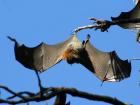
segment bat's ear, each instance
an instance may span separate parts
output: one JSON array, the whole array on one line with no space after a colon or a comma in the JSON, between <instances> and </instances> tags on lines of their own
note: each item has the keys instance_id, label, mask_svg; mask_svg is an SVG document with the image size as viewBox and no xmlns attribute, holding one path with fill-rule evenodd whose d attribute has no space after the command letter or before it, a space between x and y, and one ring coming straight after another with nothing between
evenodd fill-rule
<instances>
[{"instance_id":1,"label":"bat's ear","mask_svg":"<svg viewBox=\"0 0 140 105\"><path fill-rule=\"evenodd\" d=\"M89 42L90 36L88 33L86 40L84 40L83 39L82 44L85 49L87 43Z\"/></svg>"},{"instance_id":2,"label":"bat's ear","mask_svg":"<svg viewBox=\"0 0 140 105\"><path fill-rule=\"evenodd\" d=\"M87 36L87 40L89 41L90 37L91 37L89 33Z\"/></svg>"},{"instance_id":3,"label":"bat's ear","mask_svg":"<svg viewBox=\"0 0 140 105\"><path fill-rule=\"evenodd\" d=\"M86 38L85 44L87 44L89 41L91 37L89 33Z\"/></svg>"},{"instance_id":4,"label":"bat's ear","mask_svg":"<svg viewBox=\"0 0 140 105\"><path fill-rule=\"evenodd\" d=\"M85 44L85 40L83 40L82 43L83 46Z\"/></svg>"}]
</instances>

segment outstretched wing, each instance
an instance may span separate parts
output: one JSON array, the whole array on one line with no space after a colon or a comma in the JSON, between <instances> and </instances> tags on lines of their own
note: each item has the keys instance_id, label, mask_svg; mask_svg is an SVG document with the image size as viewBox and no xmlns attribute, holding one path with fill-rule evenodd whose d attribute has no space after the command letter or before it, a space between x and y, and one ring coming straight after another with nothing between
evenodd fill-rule
<instances>
[{"instance_id":1,"label":"outstretched wing","mask_svg":"<svg viewBox=\"0 0 140 105\"><path fill-rule=\"evenodd\" d=\"M27 47L24 45L19 45L16 41L15 46L15 54L16 60L20 62L21 64L27 68L36 70L40 72L41 72L48 69L49 68L53 66L62 60L64 56L64 54L67 49L67 48L72 41L73 43L76 39L75 35L72 35L70 38L65 41L61 43L59 43L55 45L50 45L43 43L42 43L35 47L31 48Z\"/></svg>"},{"instance_id":2,"label":"outstretched wing","mask_svg":"<svg viewBox=\"0 0 140 105\"><path fill-rule=\"evenodd\" d=\"M124 61L119 58L115 52L116 51L110 52L104 52L100 51L93 46L92 46L88 40L86 43L87 44L83 44L77 39L78 38L74 35L70 37L70 38L63 42L55 45L48 45L44 43L42 43L37 46L33 48L26 47L25 45L19 45L16 40L14 40L11 38L10 38L12 41L15 41L15 52L16 60L18 61L27 68L36 70L41 72L51 67L63 59L67 60L67 62L71 64L74 63L80 63L93 73L100 79L103 81L119 81L130 76L131 70L131 64L126 60Z\"/></svg>"},{"instance_id":3,"label":"outstretched wing","mask_svg":"<svg viewBox=\"0 0 140 105\"><path fill-rule=\"evenodd\" d=\"M100 51L90 44L90 42L88 41L85 47L85 50L78 55L80 55L79 59L78 59L74 62L79 63L80 63L93 73L101 80L104 81L119 81L130 76L131 68L131 64L126 60L124 60L124 61L120 59L117 55L115 51L111 52L104 52Z\"/></svg>"},{"instance_id":4,"label":"outstretched wing","mask_svg":"<svg viewBox=\"0 0 140 105\"><path fill-rule=\"evenodd\" d=\"M138 29L139 31L140 27L140 0L136 2L138 2L136 5L131 11L127 12L123 12L119 15L121 16L116 17L112 17L112 21L117 21L119 26L123 28L130 29Z\"/></svg>"}]
</instances>

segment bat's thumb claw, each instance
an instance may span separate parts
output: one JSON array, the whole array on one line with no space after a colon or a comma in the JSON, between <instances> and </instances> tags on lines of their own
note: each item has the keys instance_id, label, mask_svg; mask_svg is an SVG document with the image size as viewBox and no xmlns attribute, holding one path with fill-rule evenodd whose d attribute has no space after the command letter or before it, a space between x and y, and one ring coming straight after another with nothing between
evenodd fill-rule
<instances>
[{"instance_id":1,"label":"bat's thumb claw","mask_svg":"<svg viewBox=\"0 0 140 105\"><path fill-rule=\"evenodd\" d=\"M9 36L7 36L8 39L16 43L17 43L16 39L13 38Z\"/></svg>"}]
</instances>

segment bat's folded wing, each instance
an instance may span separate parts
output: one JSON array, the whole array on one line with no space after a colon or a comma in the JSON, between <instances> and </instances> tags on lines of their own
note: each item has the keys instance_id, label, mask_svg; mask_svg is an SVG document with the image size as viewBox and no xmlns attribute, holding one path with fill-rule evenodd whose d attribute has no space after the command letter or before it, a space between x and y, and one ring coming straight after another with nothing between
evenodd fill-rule
<instances>
[{"instance_id":1,"label":"bat's folded wing","mask_svg":"<svg viewBox=\"0 0 140 105\"><path fill-rule=\"evenodd\" d=\"M83 53L79 61L79 63L81 63L83 65L89 70L97 76L100 80L105 81L119 81L130 76L131 68L131 64L126 60L124 61L119 58L115 52L116 51L110 52L104 52L100 51L90 44L90 43L89 41L86 45L85 51Z\"/></svg>"}]
</instances>

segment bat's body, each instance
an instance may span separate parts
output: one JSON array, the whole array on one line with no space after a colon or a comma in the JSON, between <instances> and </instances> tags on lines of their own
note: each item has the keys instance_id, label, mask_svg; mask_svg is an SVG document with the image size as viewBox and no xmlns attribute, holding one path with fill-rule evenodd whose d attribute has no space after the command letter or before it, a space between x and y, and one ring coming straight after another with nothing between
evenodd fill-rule
<instances>
[{"instance_id":1,"label":"bat's body","mask_svg":"<svg viewBox=\"0 0 140 105\"><path fill-rule=\"evenodd\" d=\"M89 40L84 41L84 43L80 42L77 38L76 35L73 35L65 41L61 43L54 45L50 45L43 43L42 43L37 46L33 48L26 47L25 45L19 45L17 41L15 39L15 52L16 60L18 61L27 68L36 70L40 72L41 72L48 69L56 64L62 60L66 60L69 64L78 63L82 64L84 66L90 71L96 75L100 80L105 81L119 81L130 76L131 69L131 65L127 60L125 61L121 60L114 51L110 52L104 52L100 51L90 44ZM12 38L9 39L13 40Z\"/></svg>"}]
</instances>

